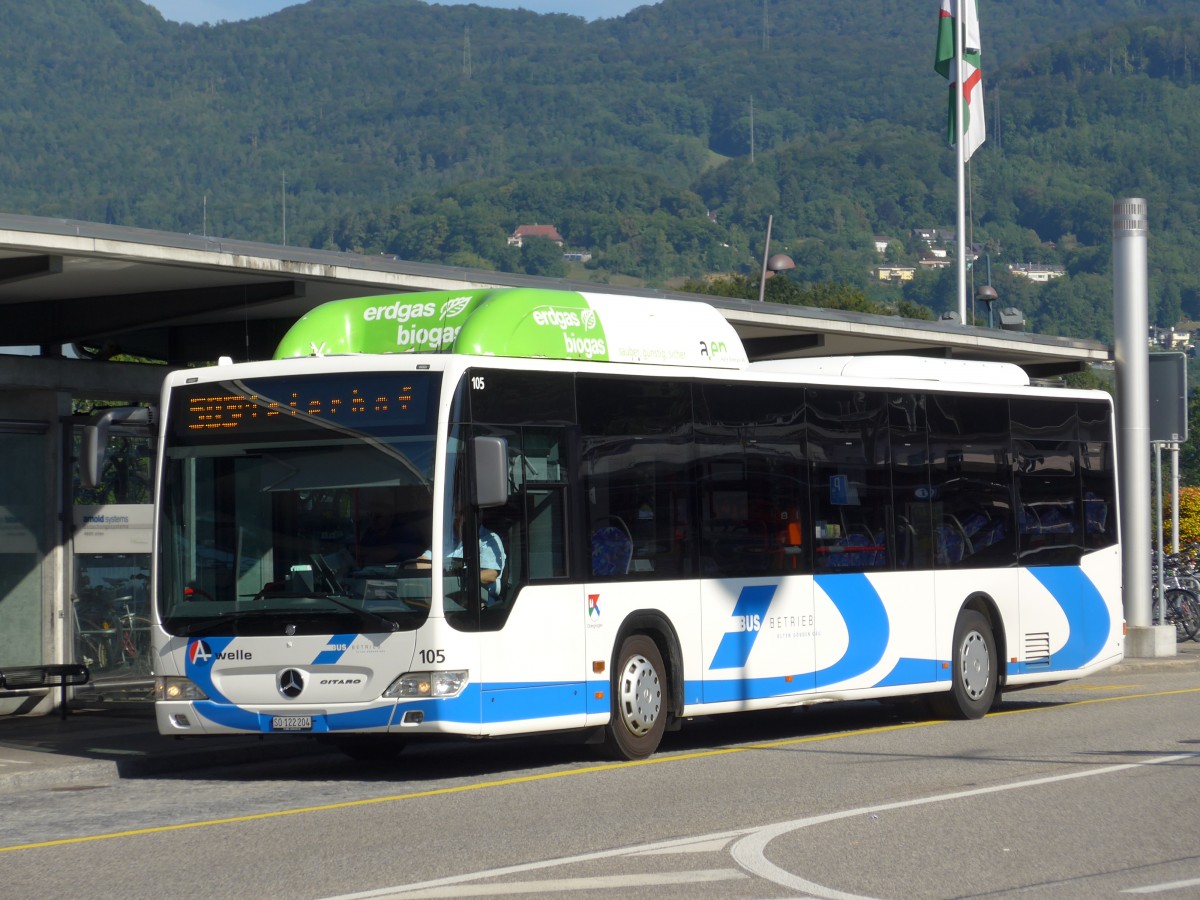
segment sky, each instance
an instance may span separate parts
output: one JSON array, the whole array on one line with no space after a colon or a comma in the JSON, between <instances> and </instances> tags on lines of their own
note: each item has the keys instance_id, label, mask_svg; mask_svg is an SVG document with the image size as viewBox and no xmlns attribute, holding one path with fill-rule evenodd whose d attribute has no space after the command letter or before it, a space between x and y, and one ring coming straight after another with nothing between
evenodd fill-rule
<instances>
[{"instance_id":1,"label":"sky","mask_svg":"<svg viewBox=\"0 0 1200 900\"><path fill-rule=\"evenodd\" d=\"M147 0L148 4L157 8L167 20L196 24L234 21L265 16L288 6L298 5L297 0ZM539 13L567 13L580 16L590 20L620 16L639 6L652 5L659 0L437 0L441 5L456 5L471 2L481 6L514 9L520 8Z\"/></svg>"}]
</instances>

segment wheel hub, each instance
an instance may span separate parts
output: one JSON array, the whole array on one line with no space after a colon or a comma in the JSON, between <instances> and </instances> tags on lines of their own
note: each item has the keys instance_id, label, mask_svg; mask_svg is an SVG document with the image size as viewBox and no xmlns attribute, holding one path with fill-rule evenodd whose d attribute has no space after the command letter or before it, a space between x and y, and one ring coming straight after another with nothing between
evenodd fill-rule
<instances>
[{"instance_id":1,"label":"wheel hub","mask_svg":"<svg viewBox=\"0 0 1200 900\"><path fill-rule=\"evenodd\" d=\"M963 686L970 699L977 700L984 696L989 683L990 663L987 644L982 635L977 632L972 632L965 637L962 649L962 676Z\"/></svg>"},{"instance_id":2,"label":"wheel hub","mask_svg":"<svg viewBox=\"0 0 1200 900\"><path fill-rule=\"evenodd\" d=\"M640 737L651 731L661 712L662 702L661 682L658 673L646 658L640 655L631 659L625 669L621 682L620 705L623 720L630 733Z\"/></svg>"}]
</instances>

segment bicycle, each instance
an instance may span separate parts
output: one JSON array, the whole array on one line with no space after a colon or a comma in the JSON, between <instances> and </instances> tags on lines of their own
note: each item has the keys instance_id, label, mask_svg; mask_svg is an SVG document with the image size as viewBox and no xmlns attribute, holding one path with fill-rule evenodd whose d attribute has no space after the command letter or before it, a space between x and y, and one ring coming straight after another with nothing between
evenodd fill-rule
<instances>
[{"instance_id":1,"label":"bicycle","mask_svg":"<svg viewBox=\"0 0 1200 900\"><path fill-rule=\"evenodd\" d=\"M1152 609L1152 620L1158 624L1175 625L1177 644L1196 638L1200 630L1200 582L1195 575L1190 557L1176 554L1164 559L1164 569L1162 582L1163 592L1162 603L1158 594L1157 566L1154 567L1156 588Z\"/></svg>"},{"instance_id":2,"label":"bicycle","mask_svg":"<svg viewBox=\"0 0 1200 900\"><path fill-rule=\"evenodd\" d=\"M122 663L131 674L152 675L151 644L151 623L148 618L133 613L126 607L125 612L117 616L120 631L119 641Z\"/></svg>"},{"instance_id":3,"label":"bicycle","mask_svg":"<svg viewBox=\"0 0 1200 900\"><path fill-rule=\"evenodd\" d=\"M81 615L78 606L75 606L75 634L78 657L95 672L102 672L117 664L119 637L119 629L108 617L98 616L94 617Z\"/></svg>"}]
</instances>

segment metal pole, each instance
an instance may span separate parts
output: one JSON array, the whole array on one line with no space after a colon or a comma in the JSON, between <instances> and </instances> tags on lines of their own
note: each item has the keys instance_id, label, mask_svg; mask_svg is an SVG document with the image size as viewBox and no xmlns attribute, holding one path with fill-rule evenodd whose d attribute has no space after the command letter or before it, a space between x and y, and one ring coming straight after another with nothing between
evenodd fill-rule
<instances>
[{"instance_id":1,"label":"metal pole","mask_svg":"<svg viewBox=\"0 0 1200 900\"><path fill-rule=\"evenodd\" d=\"M1164 526L1162 496L1162 443L1157 441L1154 443L1155 455L1155 509L1156 513L1155 532L1157 548L1156 611L1154 624L1163 625L1164 603L1164 579L1165 575L1164 564L1164 549L1163 544Z\"/></svg>"},{"instance_id":2,"label":"metal pole","mask_svg":"<svg viewBox=\"0 0 1200 900\"><path fill-rule=\"evenodd\" d=\"M281 173L281 207L282 229L282 245L287 246L287 225L286 202L286 173Z\"/></svg>"},{"instance_id":3,"label":"metal pole","mask_svg":"<svg viewBox=\"0 0 1200 900\"><path fill-rule=\"evenodd\" d=\"M963 77L963 61L965 30L964 4L971 0L956 0L955 25L955 132L957 191L957 239L958 255L957 264L960 324L964 326L968 324L967 316L966 231L965 151Z\"/></svg>"},{"instance_id":4,"label":"metal pole","mask_svg":"<svg viewBox=\"0 0 1200 900\"><path fill-rule=\"evenodd\" d=\"M1116 365L1118 429L1117 439L1124 608L1127 622L1132 629L1150 626L1150 560L1146 550L1151 538L1150 504L1149 367L1146 334L1148 319L1148 291L1147 258L1148 229L1146 200L1138 198L1116 199L1113 219L1114 353Z\"/></svg>"},{"instance_id":5,"label":"metal pole","mask_svg":"<svg viewBox=\"0 0 1200 900\"><path fill-rule=\"evenodd\" d=\"M768 217L768 225L766 235L766 244L764 250L763 260L760 278L759 294L758 298L759 302L764 302L765 294L765 285L767 277L767 269L770 250L771 235L773 222L773 213Z\"/></svg>"},{"instance_id":6,"label":"metal pole","mask_svg":"<svg viewBox=\"0 0 1200 900\"><path fill-rule=\"evenodd\" d=\"M1172 537L1171 544L1173 553L1178 553L1180 549L1180 539L1179 532L1180 510L1179 470L1180 444L1174 441L1171 445L1172 499Z\"/></svg>"},{"instance_id":7,"label":"metal pole","mask_svg":"<svg viewBox=\"0 0 1200 900\"><path fill-rule=\"evenodd\" d=\"M996 301L995 300L988 302L988 328L994 328L993 308ZM990 253L986 257L987 270L986 268L987 283L990 287L992 283L992 277L990 265Z\"/></svg>"}]
</instances>

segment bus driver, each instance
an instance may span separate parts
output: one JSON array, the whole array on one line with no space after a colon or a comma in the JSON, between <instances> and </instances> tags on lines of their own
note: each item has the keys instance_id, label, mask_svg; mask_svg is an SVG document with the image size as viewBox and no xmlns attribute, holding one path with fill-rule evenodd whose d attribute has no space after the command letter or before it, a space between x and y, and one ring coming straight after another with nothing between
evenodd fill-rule
<instances>
[{"instance_id":1,"label":"bus driver","mask_svg":"<svg viewBox=\"0 0 1200 900\"><path fill-rule=\"evenodd\" d=\"M500 586L499 582L507 558L502 541L496 533L480 525L478 534L479 550L480 582L485 593L484 601L486 605L493 605L499 601ZM456 514L454 520L454 544L446 556L447 560L463 560L463 544L461 538L462 514ZM415 568L431 568L432 552L428 549L412 563Z\"/></svg>"}]
</instances>

